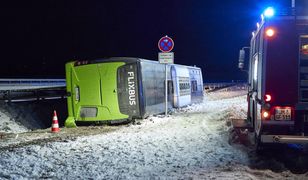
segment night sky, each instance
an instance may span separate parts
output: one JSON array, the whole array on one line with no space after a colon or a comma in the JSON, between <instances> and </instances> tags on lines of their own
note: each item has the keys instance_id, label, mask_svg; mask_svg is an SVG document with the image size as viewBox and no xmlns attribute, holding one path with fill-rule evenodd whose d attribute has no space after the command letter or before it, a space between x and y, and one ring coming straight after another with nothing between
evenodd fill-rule
<instances>
[{"instance_id":1,"label":"night sky","mask_svg":"<svg viewBox=\"0 0 308 180\"><path fill-rule=\"evenodd\" d=\"M1 36L1 57L0 78L14 77L23 78L65 78L65 63L74 60L86 60L107 57L137 57L148 59L157 60L158 52L157 42L162 36L169 35L174 41L175 64L194 65L202 68L205 81L240 80L245 80L247 75L237 69L238 57L238 52L241 47L249 45L250 38L261 13L270 2L258 0L215 0L211 1L201 0L161 0L149 1L145 0L135 1L131 0L121 1L116 0L112 1L95 0L83 1L46 0L34 1L29 0L25 1L13 1L9 4L2 3L0 7L1 27L0 32Z\"/></svg>"}]
</instances>

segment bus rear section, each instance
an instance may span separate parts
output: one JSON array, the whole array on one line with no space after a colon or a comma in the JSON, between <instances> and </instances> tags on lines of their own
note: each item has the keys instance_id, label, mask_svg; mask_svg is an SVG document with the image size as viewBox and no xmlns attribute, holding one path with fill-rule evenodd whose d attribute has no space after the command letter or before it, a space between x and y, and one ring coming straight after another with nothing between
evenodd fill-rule
<instances>
[{"instance_id":1,"label":"bus rear section","mask_svg":"<svg viewBox=\"0 0 308 180\"><path fill-rule=\"evenodd\" d=\"M75 122L96 122L118 120L126 120L139 113L137 91L136 63L127 66L125 62L108 62L96 63L80 64L80 62L72 62L66 64L66 73L67 91L68 95L67 99L68 107L68 117L65 123L65 126L70 127L76 126ZM127 98L127 100L123 102L122 98Z\"/></svg>"}]
</instances>

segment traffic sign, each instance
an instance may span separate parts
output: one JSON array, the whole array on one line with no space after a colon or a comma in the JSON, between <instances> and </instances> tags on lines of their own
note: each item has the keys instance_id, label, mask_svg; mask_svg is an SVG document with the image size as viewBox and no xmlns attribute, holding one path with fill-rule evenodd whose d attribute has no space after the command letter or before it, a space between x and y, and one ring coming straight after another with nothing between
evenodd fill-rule
<instances>
[{"instance_id":1,"label":"traffic sign","mask_svg":"<svg viewBox=\"0 0 308 180\"><path fill-rule=\"evenodd\" d=\"M165 116L167 116L168 112L168 81L167 64L173 64L174 62L174 54L175 53L171 52L174 46L174 42L170 37L166 36L164 37L162 37L158 42L158 48L163 52L161 52L158 54L160 63L165 64Z\"/></svg>"},{"instance_id":2,"label":"traffic sign","mask_svg":"<svg viewBox=\"0 0 308 180\"><path fill-rule=\"evenodd\" d=\"M163 53L165 52L161 52L157 55L159 55L159 62L163 64L173 64L174 62L174 54L173 52Z\"/></svg>"},{"instance_id":3,"label":"traffic sign","mask_svg":"<svg viewBox=\"0 0 308 180\"><path fill-rule=\"evenodd\" d=\"M160 50L160 51L164 52L168 52L172 51L172 50L174 46L174 42L170 37L166 36L164 37L162 37L158 42L158 47Z\"/></svg>"}]
</instances>

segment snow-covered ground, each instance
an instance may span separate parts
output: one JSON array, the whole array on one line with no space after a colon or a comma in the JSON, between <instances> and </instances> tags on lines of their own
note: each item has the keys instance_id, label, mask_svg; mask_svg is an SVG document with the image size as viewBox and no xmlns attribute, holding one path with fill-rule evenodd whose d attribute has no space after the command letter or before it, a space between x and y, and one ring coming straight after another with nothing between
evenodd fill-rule
<instances>
[{"instance_id":1,"label":"snow-covered ground","mask_svg":"<svg viewBox=\"0 0 308 180\"><path fill-rule=\"evenodd\" d=\"M308 178L308 174L294 174L282 167L279 172L274 172L270 169L251 168L251 155L245 146L237 145L229 145L228 140L228 127L225 122L231 118L244 118L246 113L246 97L243 93L223 91L208 94L203 103L176 110L167 117L161 116L150 117L133 124L122 126L111 132L80 137L76 139L59 142L51 142L3 150L0 150L0 179L120 179L270 179L303 179Z\"/></svg>"}]
</instances>

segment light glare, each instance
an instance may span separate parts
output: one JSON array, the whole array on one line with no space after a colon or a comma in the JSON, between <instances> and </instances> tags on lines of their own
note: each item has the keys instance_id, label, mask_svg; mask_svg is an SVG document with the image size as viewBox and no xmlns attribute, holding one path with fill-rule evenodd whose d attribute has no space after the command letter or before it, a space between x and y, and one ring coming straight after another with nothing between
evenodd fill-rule
<instances>
[{"instance_id":1,"label":"light glare","mask_svg":"<svg viewBox=\"0 0 308 180\"><path fill-rule=\"evenodd\" d=\"M267 94L265 96L265 101L267 102L271 101L272 97L271 99L271 95Z\"/></svg>"},{"instance_id":2,"label":"light glare","mask_svg":"<svg viewBox=\"0 0 308 180\"><path fill-rule=\"evenodd\" d=\"M269 113L266 111L263 112L263 117L265 118L269 117Z\"/></svg>"},{"instance_id":3,"label":"light glare","mask_svg":"<svg viewBox=\"0 0 308 180\"><path fill-rule=\"evenodd\" d=\"M272 7L268 7L264 12L264 16L268 18L272 17L273 15L274 17L275 12L273 8Z\"/></svg>"},{"instance_id":4,"label":"light glare","mask_svg":"<svg viewBox=\"0 0 308 180\"><path fill-rule=\"evenodd\" d=\"M270 28L266 30L266 34L268 37L272 37L275 33L275 31L271 28Z\"/></svg>"}]
</instances>

